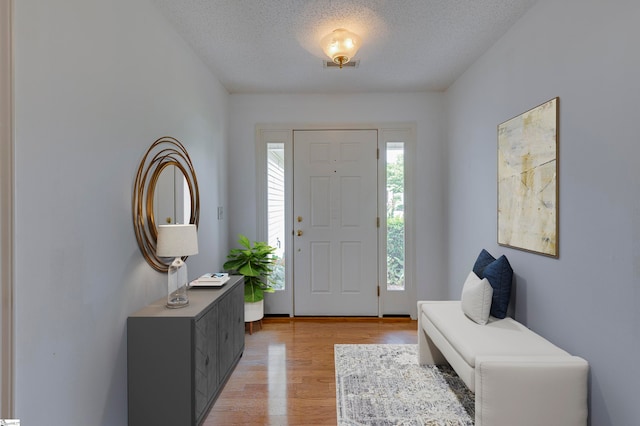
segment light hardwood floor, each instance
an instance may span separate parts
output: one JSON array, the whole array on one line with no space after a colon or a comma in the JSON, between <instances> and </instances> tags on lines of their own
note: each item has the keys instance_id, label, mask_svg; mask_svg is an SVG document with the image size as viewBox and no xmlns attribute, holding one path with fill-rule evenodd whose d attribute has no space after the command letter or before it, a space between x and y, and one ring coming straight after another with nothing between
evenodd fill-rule
<instances>
[{"instance_id":1,"label":"light hardwood floor","mask_svg":"<svg viewBox=\"0 0 640 426\"><path fill-rule=\"evenodd\" d=\"M262 328L254 326L253 334L245 333L245 350L242 358L202 426L255 425L337 425L333 344L400 343L417 343L417 322L402 318L264 318Z\"/></svg>"}]
</instances>

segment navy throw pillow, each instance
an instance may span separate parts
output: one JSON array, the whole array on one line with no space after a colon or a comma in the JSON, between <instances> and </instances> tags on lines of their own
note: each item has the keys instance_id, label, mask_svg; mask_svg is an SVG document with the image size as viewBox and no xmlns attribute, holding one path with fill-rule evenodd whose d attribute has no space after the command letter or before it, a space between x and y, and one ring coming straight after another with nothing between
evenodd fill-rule
<instances>
[{"instance_id":1,"label":"navy throw pillow","mask_svg":"<svg viewBox=\"0 0 640 426\"><path fill-rule=\"evenodd\" d=\"M506 317L508 305L509 305L513 275L513 271L506 257L503 255L485 267L483 271L483 278L487 278L493 289L493 293L490 313L494 318L502 319Z\"/></svg>"},{"instance_id":2,"label":"navy throw pillow","mask_svg":"<svg viewBox=\"0 0 640 426\"><path fill-rule=\"evenodd\" d=\"M473 267L473 272L481 279L485 278L483 273L485 268L490 264L496 260L493 256L484 249L483 248L477 259Z\"/></svg>"}]
</instances>

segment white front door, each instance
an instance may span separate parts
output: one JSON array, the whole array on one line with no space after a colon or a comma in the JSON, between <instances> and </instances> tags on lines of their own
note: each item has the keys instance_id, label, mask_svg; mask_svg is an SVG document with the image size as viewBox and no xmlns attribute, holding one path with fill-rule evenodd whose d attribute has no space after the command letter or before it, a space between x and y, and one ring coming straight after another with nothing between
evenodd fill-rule
<instances>
[{"instance_id":1,"label":"white front door","mask_svg":"<svg viewBox=\"0 0 640 426\"><path fill-rule=\"evenodd\" d=\"M293 161L294 299L294 315L323 315L378 316L378 294L377 273L378 269L377 224L377 130L295 130L293 136Z\"/></svg>"}]
</instances>

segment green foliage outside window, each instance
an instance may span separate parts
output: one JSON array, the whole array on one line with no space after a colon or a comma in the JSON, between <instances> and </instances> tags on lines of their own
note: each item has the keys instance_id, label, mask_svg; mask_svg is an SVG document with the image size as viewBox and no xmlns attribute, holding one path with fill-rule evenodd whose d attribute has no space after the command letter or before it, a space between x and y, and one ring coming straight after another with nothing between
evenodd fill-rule
<instances>
[{"instance_id":1,"label":"green foliage outside window","mask_svg":"<svg viewBox=\"0 0 640 426\"><path fill-rule=\"evenodd\" d=\"M404 290L404 243L405 239L404 208L404 156L401 154L396 157L394 161L387 164L387 192L388 196L387 203L387 289L392 290Z\"/></svg>"},{"instance_id":2,"label":"green foliage outside window","mask_svg":"<svg viewBox=\"0 0 640 426\"><path fill-rule=\"evenodd\" d=\"M400 289L404 289L404 217L396 217L387 219L387 287L389 290Z\"/></svg>"}]
</instances>

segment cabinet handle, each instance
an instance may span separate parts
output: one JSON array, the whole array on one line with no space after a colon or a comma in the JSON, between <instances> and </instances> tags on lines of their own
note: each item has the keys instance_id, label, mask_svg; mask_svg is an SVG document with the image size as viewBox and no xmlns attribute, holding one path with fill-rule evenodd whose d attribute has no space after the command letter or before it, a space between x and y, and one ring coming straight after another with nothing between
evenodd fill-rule
<instances>
[{"instance_id":1,"label":"cabinet handle","mask_svg":"<svg viewBox=\"0 0 640 426\"><path fill-rule=\"evenodd\" d=\"M205 366L208 366L210 361L210 359L208 355L205 361Z\"/></svg>"}]
</instances>

